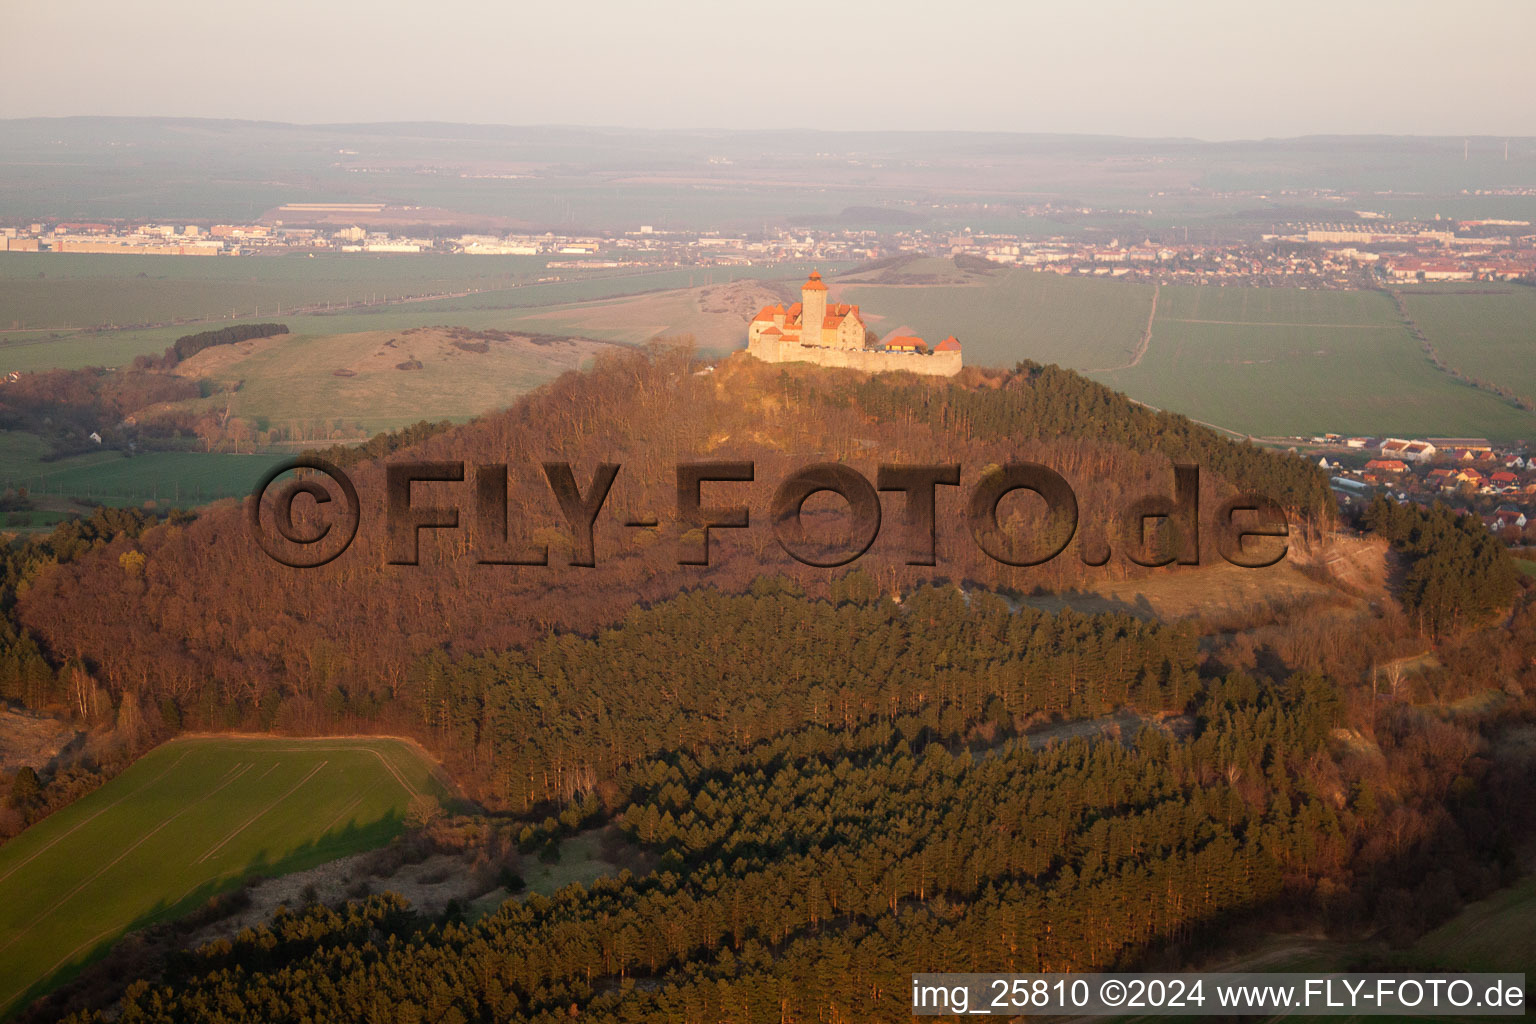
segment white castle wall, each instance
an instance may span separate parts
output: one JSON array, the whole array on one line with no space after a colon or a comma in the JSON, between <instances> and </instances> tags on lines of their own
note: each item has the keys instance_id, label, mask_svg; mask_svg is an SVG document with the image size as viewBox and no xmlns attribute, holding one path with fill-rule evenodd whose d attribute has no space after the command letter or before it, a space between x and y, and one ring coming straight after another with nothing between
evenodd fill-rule
<instances>
[{"instance_id":1,"label":"white castle wall","mask_svg":"<svg viewBox=\"0 0 1536 1024\"><path fill-rule=\"evenodd\" d=\"M758 337L749 339L748 352L754 357L769 363L806 362L824 366L853 369L868 372L904 371L922 375L955 376L962 368L962 353L958 351L927 353L903 353L868 350L849 350L807 346L794 342L786 342Z\"/></svg>"}]
</instances>

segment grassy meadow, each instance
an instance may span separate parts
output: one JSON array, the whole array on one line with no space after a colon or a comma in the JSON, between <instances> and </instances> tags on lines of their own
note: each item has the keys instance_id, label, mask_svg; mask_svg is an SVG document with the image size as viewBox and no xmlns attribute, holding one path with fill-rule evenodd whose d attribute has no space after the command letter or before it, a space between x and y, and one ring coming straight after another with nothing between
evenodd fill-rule
<instances>
[{"instance_id":1,"label":"grassy meadow","mask_svg":"<svg viewBox=\"0 0 1536 1024\"><path fill-rule=\"evenodd\" d=\"M397 332L380 330L322 336L286 335L209 349L178 366L178 372L240 387L175 406L231 413L254 423L284 427L294 438L362 437L426 419L466 419L511 404L515 398L565 372L588 364L606 344L571 339L538 344L522 339L485 341L486 351L475 351L476 342L455 343L450 333L427 328Z\"/></svg>"},{"instance_id":2,"label":"grassy meadow","mask_svg":"<svg viewBox=\"0 0 1536 1024\"><path fill-rule=\"evenodd\" d=\"M181 915L250 876L288 873L379 845L398 833L410 801L418 794L446 796L427 761L403 741L371 738L303 740L218 737L178 739L159 747L102 788L40 822L0 848L0 1016L65 979L129 931Z\"/></svg>"}]
</instances>

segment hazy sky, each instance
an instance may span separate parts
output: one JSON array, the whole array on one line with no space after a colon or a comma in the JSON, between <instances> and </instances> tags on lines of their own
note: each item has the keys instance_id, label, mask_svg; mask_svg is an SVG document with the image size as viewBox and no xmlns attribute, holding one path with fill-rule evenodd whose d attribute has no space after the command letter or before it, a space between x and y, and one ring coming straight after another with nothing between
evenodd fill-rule
<instances>
[{"instance_id":1,"label":"hazy sky","mask_svg":"<svg viewBox=\"0 0 1536 1024\"><path fill-rule=\"evenodd\" d=\"M416 120L699 128L977 129L1244 138L1330 132L1536 135L1536 0L1052 0L969 0L740 3L736 0L419 0L131 0L0 0L4 78L0 117L91 114L233 117L302 122Z\"/></svg>"}]
</instances>

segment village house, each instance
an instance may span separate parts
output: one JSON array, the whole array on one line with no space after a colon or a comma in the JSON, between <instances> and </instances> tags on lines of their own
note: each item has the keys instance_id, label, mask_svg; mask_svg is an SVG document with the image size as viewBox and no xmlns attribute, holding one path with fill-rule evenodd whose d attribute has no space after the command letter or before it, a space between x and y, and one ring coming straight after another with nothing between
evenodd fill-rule
<instances>
[{"instance_id":1,"label":"village house","mask_svg":"<svg viewBox=\"0 0 1536 1024\"><path fill-rule=\"evenodd\" d=\"M1432 461L1438 450L1436 446L1428 441L1388 438L1381 444L1380 455L1384 458L1395 458L1410 462L1422 463Z\"/></svg>"},{"instance_id":2,"label":"village house","mask_svg":"<svg viewBox=\"0 0 1536 1024\"><path fill-rule=\"evenodd\" d=\"M1445 468L1437 468L1429 472L1426 477L1426 481L1429 485L1437 487L1443 490L1454 488L1457 484L1457 471Z\"/></svg>"},{"instance_id":3,"label":"village house","mask_svg":"<svg viewBox=\"0 0 1536 1024\"><path fill-rule=\"evenodd\" d=\"M1513 506L1504 505L1496 509L1491 518L1493 522L1489 524L1490 528L1497 531L1522 530L1527 524L1528 520L1525 514L1519 509Z\"/></svg>"}]
</instances>

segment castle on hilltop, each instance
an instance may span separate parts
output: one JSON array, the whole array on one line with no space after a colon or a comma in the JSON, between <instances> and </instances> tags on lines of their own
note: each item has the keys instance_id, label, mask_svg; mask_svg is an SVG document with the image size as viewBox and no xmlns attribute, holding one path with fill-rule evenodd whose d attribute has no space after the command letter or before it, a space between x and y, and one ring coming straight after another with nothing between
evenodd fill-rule
<instances>
[{"instance_id":1,"label":"castle on hilltop","mask_svg":"<svg viewBox=\"0 0 1536 1024\"><path fill-rule=\"evenodd\" d=\"M798 361L871 372L904 371L927 375L954 376L962 369L961 343L951 334L930 351L923 339L904 335L887 339L882 346L871 347L859 306L827 303L827 288L818 272L813 271L801 289L802 301L786 308L781 304L763 307L750 323L748 334L748 353L764 362L777 363Z\"/></svg>"}]
</instances>

